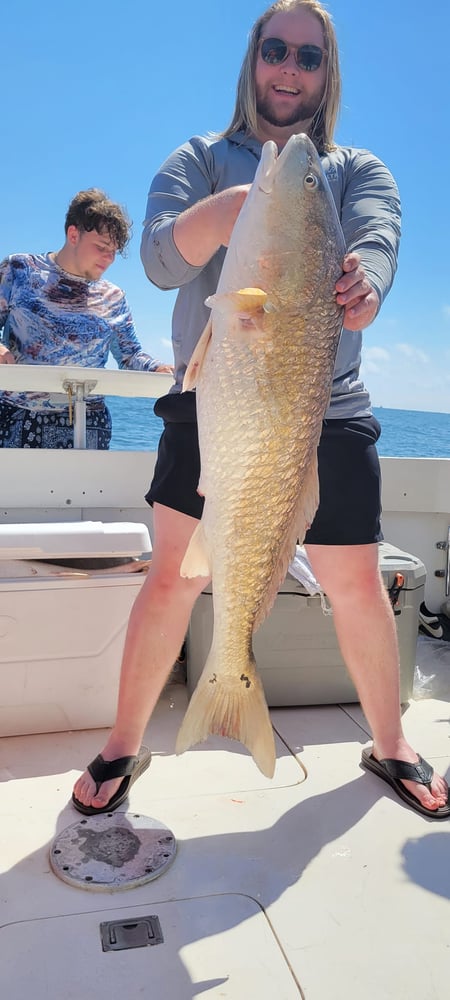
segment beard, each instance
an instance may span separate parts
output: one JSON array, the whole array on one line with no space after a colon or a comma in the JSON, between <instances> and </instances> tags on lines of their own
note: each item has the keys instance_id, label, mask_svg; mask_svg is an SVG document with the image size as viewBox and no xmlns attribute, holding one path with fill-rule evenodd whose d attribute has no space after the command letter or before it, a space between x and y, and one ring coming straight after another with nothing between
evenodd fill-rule
<instances>
[{"instance_id":1,"label":"beard","mask_svg":"<svg viewBox=\"0 0 450 1000\"><path fill-rule=\"evenodd\" d=\"M300 99L295 108L288 110L283 114L273 108L270 96L265 96L257 92L256 95L256 106L257 114L269 124L276 127L291 127L297 123L311 120L319 109L322 100L322 96L312 96L307 99Z\"/></svg>"}]
</instances>

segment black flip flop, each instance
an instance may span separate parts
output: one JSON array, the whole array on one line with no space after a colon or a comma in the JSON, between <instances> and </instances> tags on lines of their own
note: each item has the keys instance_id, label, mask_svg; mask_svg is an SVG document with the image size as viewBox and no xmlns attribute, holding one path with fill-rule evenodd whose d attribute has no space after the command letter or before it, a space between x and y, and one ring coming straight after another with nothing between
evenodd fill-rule
<instances>
[{"instance_id":1,"label":"black flip flop","mask_svg":"<svg viewBox=\"0 0 450 1000\"><path fill-rule=\"evenodd\" d=\"M416 764L393 759L376 760L370 749L362 749L361 765L375 774L390 785L401 799L417 812L431 819L444 819L450 817L450 789L446 805L435 810L425 808L412 793L407 790L400 779L411 780L430 787L434 771L431 765L419 755Z\"/></svg>"},{"instance_id":2,"label":"black flip flop","mask_svg":"<svg viewBox=\"0 0 450 1000\"><path fill-rule=\"evenodd\" d=\"M116 810L126 798L132 785L139 776L149 767L151 759L151 753L146 746L142 746L136 756L128 756L109 761L105 761L101 753L88 765L87 769L92 777L96 784L96 792L98 792L100 785L106 781L123 776L123 780L116 792L105 806L101 807L86 806L72 794L72 803L77 810L85 815L94 815Z\"/></svg>"}]
</instances>

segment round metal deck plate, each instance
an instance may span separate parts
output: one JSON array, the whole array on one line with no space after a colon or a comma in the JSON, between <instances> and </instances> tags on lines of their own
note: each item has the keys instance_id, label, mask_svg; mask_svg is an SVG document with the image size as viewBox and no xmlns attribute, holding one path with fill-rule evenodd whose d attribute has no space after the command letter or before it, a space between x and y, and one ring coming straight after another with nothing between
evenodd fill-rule
<instances>
[{"instance_id":1,"label":"round metal deck plate","mask_svg":"<svg viewBox=\"0 0 450 1000\"><path fill-rule=\"evenodd\" d=\"M109 891L134 888L158 877L171 865L176 853L176 841L172 831L159 820L138 814L115 812L82 818L64 830L53 840L50 850L50 863L54 872L59 878L73 886L94 891Z\"/></svg>"}]
</instances>

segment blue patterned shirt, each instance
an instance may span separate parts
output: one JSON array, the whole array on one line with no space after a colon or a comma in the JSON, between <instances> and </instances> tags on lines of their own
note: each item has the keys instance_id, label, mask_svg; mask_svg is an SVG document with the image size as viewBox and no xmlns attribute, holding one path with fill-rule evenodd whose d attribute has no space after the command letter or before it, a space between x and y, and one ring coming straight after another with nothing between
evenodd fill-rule
<instances>
[{"instance_id":1,"label":"blue patterned shirt","mask_svg":"<svg viewBox=\"0 0 450 1000\"><path fill-rule=\"evenodd\" d=\"M110 351L121 369L154 371L160 363L144 352L138 340L129 306L122 290L103 278L93 281L70 274L54 263L49 254L12 254L0 264L0 328L4 328L1 341L13 354L17 364L77 365L87 367L105 367ZM63 395L30 392L19 392L0 391L0 401L30 409L60 409L68 403ZM100 400L98 396L89 398L92 402Z\"/></svg>"}]
</instances>

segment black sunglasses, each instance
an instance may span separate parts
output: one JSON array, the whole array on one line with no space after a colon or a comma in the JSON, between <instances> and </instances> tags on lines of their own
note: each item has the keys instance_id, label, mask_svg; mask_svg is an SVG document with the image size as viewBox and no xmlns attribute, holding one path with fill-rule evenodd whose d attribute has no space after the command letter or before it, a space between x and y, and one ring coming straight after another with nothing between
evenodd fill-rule
<instances>
[{"instance_id":1,"label":"black sunglasses","mask_svg":"<svg viewBox=\"0 0 450 1000\"><path fill-rule=\"evenodd\" d=\"M296 62L298 67L303 70L311 72L316 70L320 67L324 53L320 47L313 44L305 44L298 47L289 45L279 38L268 38L261 41L260 51L261 57L266 64L274 65L278 65L284 62L288 57L290 50L294 52Z\"/></svg>"}]
</instances>

